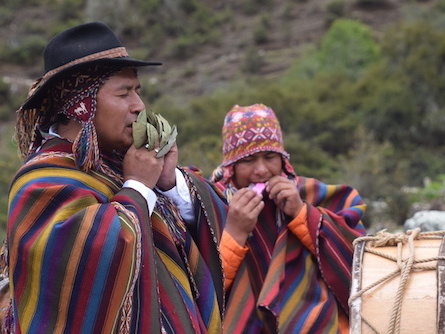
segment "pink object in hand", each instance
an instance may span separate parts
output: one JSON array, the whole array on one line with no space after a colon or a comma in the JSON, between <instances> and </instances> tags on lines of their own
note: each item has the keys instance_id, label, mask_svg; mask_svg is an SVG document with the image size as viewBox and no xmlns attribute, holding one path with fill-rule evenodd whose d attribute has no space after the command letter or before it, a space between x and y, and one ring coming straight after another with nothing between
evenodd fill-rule
<instances>
[{"instance_id":1,"label":"pink object in hand","mask_svg":"<svg viewBox=\"0 0 445 334\"><path fill-rule=\"evenodd\" d=\"M249 188L255 191L256 192L260 195L264 190L266 186L266 184L264 183L253 183L249 185Z\"/></svg>"}]
</instances>

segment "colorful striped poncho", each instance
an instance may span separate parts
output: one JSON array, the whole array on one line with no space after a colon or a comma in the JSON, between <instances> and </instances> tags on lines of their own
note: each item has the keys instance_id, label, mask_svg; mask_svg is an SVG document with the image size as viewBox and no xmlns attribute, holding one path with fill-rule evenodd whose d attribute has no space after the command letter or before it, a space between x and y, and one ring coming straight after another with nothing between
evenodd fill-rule
<instances>
[{"instance_id":1,"label":"colorful striped poncho","mask_svg":"<svg viewBox=\"0 0 445 334\"><path fill-rule=\"evenodd\" d=\"M247 242L248 250L239 267L232 285L228 292L224 325L224 332L232 334L241 333L348 333L348 300L353 252L352 240L365 232L360 219L366 207L356 190L346 185L327 185L315 179L296 176L295 181L301 197L307 206L307 227L310 237L312 251L294 234L286 226L292 219L278 210L273 202L265 198L265 207L259 217L252 235ZM226 195L229 199L235 190L232 184L220 180L216 184Z\"/></svg>"},{"instance_id":2,"label":"colorful striped poncho","mask_svg":"<svg viewBox=\"0 0 445 334\"><path fill-rule=\"evenodd\" d=\"M225 207L213 187L191 171L183 171L190 189L195 210L196 223L183 223L176 208L167 197L158 194L158 201L150 219L145 199L133 189L121 188L122 184L107 175L97 172L87 174L76 168L72 157L71 144L58 139L51 140L18 171L10 187L8 233L9 260L15 332L20 333L215 333L221 332L224 304L222 267L217 245L221 235L222 223L225 219Z\"/></svg>"}]
</instances>

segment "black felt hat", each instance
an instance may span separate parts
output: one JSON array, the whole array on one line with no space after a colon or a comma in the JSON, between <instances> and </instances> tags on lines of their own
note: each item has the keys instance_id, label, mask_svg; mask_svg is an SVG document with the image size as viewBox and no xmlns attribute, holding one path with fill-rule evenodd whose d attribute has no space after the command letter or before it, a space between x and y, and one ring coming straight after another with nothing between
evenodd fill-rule
<instances>
[{"instance_id":1,"label":"black felt hat","mask_svg":"<svg viewBox=\"0 0 445 334\"><path fill-rule=\"evenodd\" d=\"M128 66L138 67L143 66L162 65L162 62L156 61L143 61L130 58L126 50L114 32L105 24L101 22L92 22L73 27L62 32L57 35L49 42L44 51L44 58L45 74L30 92L28 97L21 109L27 109L38 108L41 104L42 100L46 93L48 87L65 73L83 67L81 66L90 65L98 63L107 65Z\"/></svg>"}]
</instances>

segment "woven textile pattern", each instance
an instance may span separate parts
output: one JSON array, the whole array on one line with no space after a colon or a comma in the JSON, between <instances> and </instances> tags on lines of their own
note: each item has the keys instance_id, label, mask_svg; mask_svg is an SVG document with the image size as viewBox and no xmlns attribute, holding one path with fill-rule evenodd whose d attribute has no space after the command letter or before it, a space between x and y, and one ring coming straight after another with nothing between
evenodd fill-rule
<instances>
[{"instance_id":1,"label":"woven textile pattern","mask_svg":"<svg viewBox=\"0 0 445 334\"><path fill-rule=\"evenodd\" d=\"M224 328L226 333L338 333L339 318L347 319L349 289L353 251L352 239L364 234L365 230L360 220L366 207L357 191L347 185L327 185L315 179L296 176L295 181L301 197L308 204L307 223L311 241L315 248L315 254L308 250L297 236L292 233L285 225L290 221L289 217L283 216L271 201L266 200L266 205L260 215L252 236L247 243L249 250L238 271L229 293ZM236 189L233 184L229 185L220 180L216 185L230 198ZM276 221L281 219L281 228L276 229Z\"/></svg>"},{"instance_id":2,"label":"woven textile pattern","mask_svg":"<svg viewBox=\"0 0 445 334\"><path fill-rule=\"evenodd\" d=\"M190 188L200 186L200 192L194 191L192 197L197 219L193 224L179 221L172 225L174 219L180 220L177 208L166 198L162 198L162 209L158 204L149 221L146 200L132 189L122 188L118 180L98 172L88 174L75 167L70 143L56 139L47 142L16 175L11 188L8 233L8 241L16 332L85 333L194 333L220 332L224 306L222 271L217 245L225 218L224 204L203 179L188 171L196 184L189 184ZM119 170L110 165L108 169Z\"/></svg>"}]
</instances>

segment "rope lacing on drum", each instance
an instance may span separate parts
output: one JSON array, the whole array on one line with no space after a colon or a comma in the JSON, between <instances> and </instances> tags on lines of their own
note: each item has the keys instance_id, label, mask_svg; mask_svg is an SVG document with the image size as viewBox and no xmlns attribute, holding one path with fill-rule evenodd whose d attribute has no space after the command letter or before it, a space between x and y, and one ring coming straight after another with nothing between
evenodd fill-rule
<instances>
[{"instance_id":1,"label":"rope lacing on drum","mask_svg":"<svg viewBox=\"0 0 445 334\"><path fill-rule=\"evenodd\" d=\"M436 265L425 265L425 263L441 260L445 260L445 256L438 256L421 259L415 259L415 246L414 241L418 239L441 239L445 236L445 231L441 231L421 232L420 227L403 233L397 233L393 234L386 232L386 230L379 231L375 236L363 236L354 240L354 245L360 242L366 242L365 251L380 256L397 263L398 268L370 285L362 289L355 294L350 296L348 303L350 305L355 300L360 297L366 292L382 283L400 275L400 280L396 294L387 334L396 334L400 332L401 309L402 308L403 294L407 280L411 271L436 270ZM378 251L375 247L384 247L386 246L397 246L397 256L392 256L383 252ZM408 243L409 253L408 258L403 258L402 250L402 246ZM375 333L379 333L369 321L368 321L360 314L362 321L372 329Z\"/></svg>"}]
</instances>

